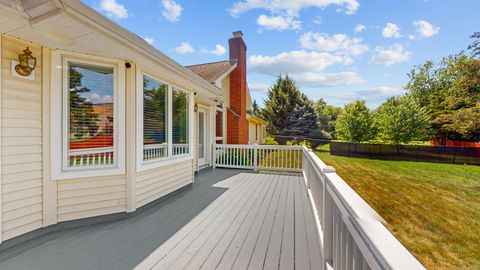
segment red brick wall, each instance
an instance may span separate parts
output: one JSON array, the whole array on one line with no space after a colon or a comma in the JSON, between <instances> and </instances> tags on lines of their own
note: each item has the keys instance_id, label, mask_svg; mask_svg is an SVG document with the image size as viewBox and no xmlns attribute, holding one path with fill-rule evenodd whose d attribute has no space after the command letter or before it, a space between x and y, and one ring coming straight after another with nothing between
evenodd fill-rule
<instances>
[{"instance_id":1,"label":"red brick wall","mask_svg":"<svg viewBox=\"0 0 480 270\"><path fill-rule=\"evenodd\" d=\"M234 37L229 39L229 47L230 61L236 61L237 67L230 74L230 110L227 115L227 143L232 144L248 144L248 122L246 118L247 87L246 74L246 52L247 48L243 40L242 35L236 34L234 32Z\"/></svg>"}]
</instances>

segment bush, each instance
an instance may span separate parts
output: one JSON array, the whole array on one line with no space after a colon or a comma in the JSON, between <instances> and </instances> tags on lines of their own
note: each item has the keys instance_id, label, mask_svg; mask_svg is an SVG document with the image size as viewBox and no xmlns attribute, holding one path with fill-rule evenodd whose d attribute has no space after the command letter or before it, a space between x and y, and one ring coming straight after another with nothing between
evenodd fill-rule
<instances>
[{"instance_id":1,"label":"bush","mask_svg":"<svg viewBox=\"0 0 480 270\"><path fill-rule=\"evenodd\" d=\"M293 139L295 140L291 140L287 141L286 145L295 146L307 146L305 147L310 148L312 147L311 142L310 142L306 140Z\"/></svg>"},{"instance_id":2,"label":"bush","mask_svg":"<svg viewBox=\"0 0 480 270\"><path fill-rule=\"evenodd\" d=\"M268 145L279 145L279 144L275 139L274 137L268 136L265 139L265 143L263 144Z\"/></svg>"}]
</instances>

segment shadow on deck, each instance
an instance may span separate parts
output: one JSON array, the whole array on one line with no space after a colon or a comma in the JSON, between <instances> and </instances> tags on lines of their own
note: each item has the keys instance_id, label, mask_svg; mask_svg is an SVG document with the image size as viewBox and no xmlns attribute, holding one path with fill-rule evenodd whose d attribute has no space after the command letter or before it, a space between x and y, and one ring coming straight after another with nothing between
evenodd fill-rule
<instances>
[{"instance_id":1,"label":"shadow on deck","mask_svg":"<svg viewBox=\"0 0 480 270\"><path fill-rule=\"evenodd\" d=\"M146 206L127 218L123 219L49 233L0 252L0 269L51 269L132 269L193 219L226 191L228 189L213 185L221 181L246 171L226 169L217 169L202 172L196 176L196 180L192 187L173 195L165 200Z\"/></svg>"}]
</instances>

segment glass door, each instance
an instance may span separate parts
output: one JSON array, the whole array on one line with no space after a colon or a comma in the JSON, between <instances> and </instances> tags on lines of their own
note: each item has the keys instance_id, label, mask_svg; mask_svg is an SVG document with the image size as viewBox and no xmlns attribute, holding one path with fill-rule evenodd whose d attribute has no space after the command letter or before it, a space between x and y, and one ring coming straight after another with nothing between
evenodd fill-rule
<instances>
[{"instance_id":1,"label":"glass door","mask_svg":"<svg viewBox=\"0 0 480 270\"><path fill-rule=\"evenodd\" d=\"M206 145L207 135L206 130L207 132L207 127L206 110L199 107L198 112L198 165L199 167L204 165L207 164L207 149Z\"/></svg>"}]
</instances>

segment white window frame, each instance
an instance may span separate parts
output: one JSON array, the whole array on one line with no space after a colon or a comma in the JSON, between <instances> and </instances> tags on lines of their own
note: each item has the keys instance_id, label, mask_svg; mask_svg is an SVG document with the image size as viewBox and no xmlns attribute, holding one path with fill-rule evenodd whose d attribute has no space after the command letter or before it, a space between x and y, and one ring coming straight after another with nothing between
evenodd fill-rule
<instances>
[{"instance_id":1,"label":"white window frame","mask_svg":"<svg viewBox=\"0 0 480 270\"><path fill-rule=\"evenodd\" d=\"M194 156L193 152L194 128L194 96L193 91L189 91L165 79L153 72L147 69L138 67L136 73L136 144L136 170L139 172L150 170L172 164L189 160L193 160ZM144 119L143 110L143 76L147 76L167 85L168 92L167 111L168 116L167 131L167 156L146 161L143 160L143 151L144 147L143 134L143 123ZM172 147L173 149L172 138L173 133L172 126L172 121L173 117L172 113L173 93L173 88L180 91L187 93L189 98L188 117L189 133L189 153L187 154L177 155L173 156Z\"/></svg>"},{"instance_id":2,"label":"white window frame","mask_svg":"<svg viewBox=\"0 0 480 270\"><path fill-rule=\"evenodd\" d=\"M125 174L125 61L82 54L58 50L52 51L51 62L51 89L52 89L51 102L51 176L53 180L61 180ZM112 67L114 74L113 92L114 112L114 165L75 167L67 167L68 147L68 140L67 136L68 132L68 94L65 90L68 84L67 80L68 76L68 62L96 65L101 66Z\"/></svg>"}]
</instances>

